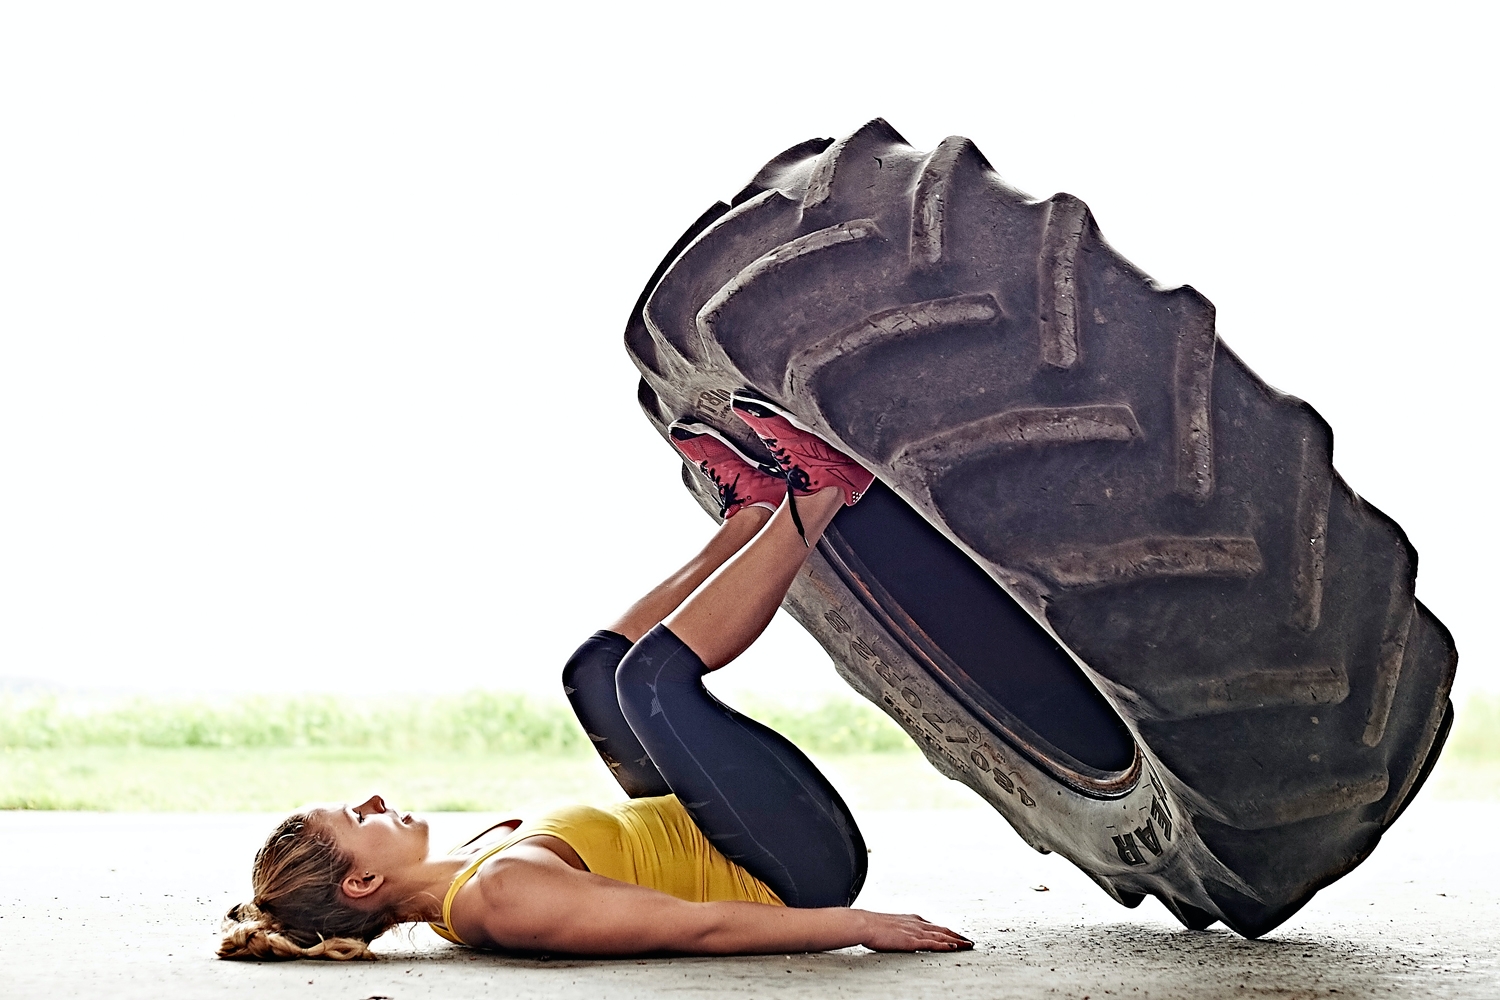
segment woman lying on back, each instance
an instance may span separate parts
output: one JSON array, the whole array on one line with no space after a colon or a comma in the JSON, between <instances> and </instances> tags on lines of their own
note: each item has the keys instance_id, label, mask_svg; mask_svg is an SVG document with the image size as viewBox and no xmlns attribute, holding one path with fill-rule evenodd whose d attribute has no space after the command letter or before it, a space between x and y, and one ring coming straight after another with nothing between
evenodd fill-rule
<instances>
[{"instance_id":1,"label":"woman lying on back","mask_svg":"<svg viewBox=\"0 0 1500 1000\"><path fill-rule=\"evenodd\" d=\"M564 669L564 688L584 728L630 799L601 809L579 806L497 825L450 855L431 854L426 821L391 811L377 795L356 806L318 808L288 817L256 854L252 876L255 900L230 910L219 955L226 958L369 957L368 942L400 922L426 921L449 940L479 948L612 955L660 952L718 954L817 951L860 944L879 950L960 950L972 941L913 915L890 915L849 908L864 881L867 851L852 815L825 777L788 740L712 699L700 677L731 662L763 632L817 539L841 507L856 502L873 480L871 474L766 401L736 393L733 409L768 446L778 466L758 466L706 425L680 421L671 427L672 442L718 488L726 521L703 551L578 650Z\"/></svg>"}]
</instances>

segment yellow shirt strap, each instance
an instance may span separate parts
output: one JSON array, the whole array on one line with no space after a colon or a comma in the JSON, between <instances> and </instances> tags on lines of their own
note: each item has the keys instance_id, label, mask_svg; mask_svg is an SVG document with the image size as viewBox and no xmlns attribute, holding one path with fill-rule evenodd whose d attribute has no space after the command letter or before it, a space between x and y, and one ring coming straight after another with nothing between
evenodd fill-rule
<instances>
[{"instance_id":1,"label":"yellow shirt strap","mask_svg":"<svg viewBox=\"0 0 1500 1000\"><path fill-rule=\"evenodd\" d=\"M480 866L496 853L511 845L509 837L504 842L483 853L454 879L444 897L441 910L442 922L429 922L429 926L440 936L456 944L467 945L452 929L451 908L457 893L477 872Z\"/></svg>"}]
</instances>

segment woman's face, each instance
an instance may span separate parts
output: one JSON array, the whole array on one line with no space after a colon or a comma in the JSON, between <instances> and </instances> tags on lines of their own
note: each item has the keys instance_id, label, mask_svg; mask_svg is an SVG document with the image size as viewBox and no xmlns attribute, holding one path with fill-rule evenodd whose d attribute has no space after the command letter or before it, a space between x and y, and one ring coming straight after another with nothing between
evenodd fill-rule
<instances>
[{"instance_id":1,"label":"woman's face","mask_svg":"<svg viewBox=\"0 0 1500 1000\"><path fill-rule=\"evenodd\" d=\"M353 857L359 871L351 873L357 876L372 873L384 875L388 879L405 868L422 863L428 855L428 822L423 819L391 810L380 796L376 795L359 804L322 807L312 810L313 818L331 834L340 849Z\"/></svg>"}]
</instances>

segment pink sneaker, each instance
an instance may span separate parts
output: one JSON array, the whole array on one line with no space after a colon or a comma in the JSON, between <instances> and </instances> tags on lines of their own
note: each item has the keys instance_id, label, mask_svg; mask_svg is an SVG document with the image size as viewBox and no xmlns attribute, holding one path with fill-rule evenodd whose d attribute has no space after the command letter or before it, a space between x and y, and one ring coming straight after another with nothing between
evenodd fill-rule
<instances>
[{"instance_id":1,"label":"pink sneaker","mask_svg":"<svg viewBox=\"0 0 1500 1000\"><path fill-rule=\"evenodd\" d=\"M669 426L669 436L676 449L712 483L718 492L722 516L727 519L746 507L760 505L774 511L788 492L786 480L776 469L761 465L741 452L729 439L711 426L692 420L678 420Z\"/></svg>"},{"instance_id":2,"label":"pink sneaker","mask_svg":"<svg viewBox=\"0 0 1500 1000\"><path fill-rule=\"evenodd\" d=\"M846 506L853 506L873 484L875 476L849 457L800 424L791 414L762 398L737 390L731 397L731 406L736 415L753 429L776 458L795 496L808 496L830 486L843 490Z\"/></svg>"}]
</instances>

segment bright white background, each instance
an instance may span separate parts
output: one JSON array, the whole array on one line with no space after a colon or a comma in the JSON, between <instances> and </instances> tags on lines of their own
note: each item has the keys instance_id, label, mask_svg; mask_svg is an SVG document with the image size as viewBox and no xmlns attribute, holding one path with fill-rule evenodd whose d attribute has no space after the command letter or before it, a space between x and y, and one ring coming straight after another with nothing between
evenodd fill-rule
<instances>
[{"instance_id":1,"label":"bright white background","mask_svg":"<svg viewBox=\"0 0 1500 1000\"><path fill-rule=\"evenodd\" d=\"M953 133L970 135L1011 183L1041 198L1063 189L1086 199L1110 242L1163 283L1192 283L1217 304L1221 336L1272 384L1310 400L1336 428L1336 465L1353 487L1403 524L1422 554L1418 592L1458 636L1461 690L1500 686L1493 631L1496 308L1495 22L1484 5L847 3L514 5L258 3L8 4L0 15L0 675L85 688L390 691L493 686L551 691L564 656L708 534L710 523L679 486L676 460L639 415L620 337L628 310L661 255L699 211L736 191L767 157L806 137L841 134L880 114L922 149ZM786 697L839 689L825 656L785 620L734 681Z\"/></svg>"}]
</instances>

